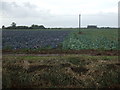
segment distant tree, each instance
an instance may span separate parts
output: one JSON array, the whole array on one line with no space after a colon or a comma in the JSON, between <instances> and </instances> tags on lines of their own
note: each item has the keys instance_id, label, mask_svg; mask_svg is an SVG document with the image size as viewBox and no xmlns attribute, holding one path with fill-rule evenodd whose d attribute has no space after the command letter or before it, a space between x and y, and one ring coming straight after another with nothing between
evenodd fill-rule
<instances>
[{"instance_id":1,"label":"distant tree","mask_svg":"<svg viewBox=\"0 0 120 90\"><path fill-rule=\"evenodd\" d=\"M3 24L2 29L5 29L5 26Z\"/></svg>"},{"instance_id":2,"label":"distant tree","mask_svg":"<svg viewBox=\"0 0 120 90\"><path fill-rule=\"evenodd\" d=\"M3 24L2 29L4 28L7 29L47 29L42 25L36 25L34 24L29 27L27 26L16 26L16 23L14 22L12 22L11 26L7 27L6 28Z\"/></svg>"},{"instance_id":3,"label":"distant tree","mask_svg":"<svg viewBox=\"0 0 120 90\"><path fill-rule=\"evenodd\" d=\"M17 26L16 29L28 29L28 26Z\"/></svg>"},{"instance_id":4,"label":"distant tree","mask_svg":"<svg viewBox=\"0 0 120 90\"><path fill-rule=\"evenodd\" d=\"M39 27L40 29L44 29L46 28L42 25L40 25Z\"/></svg>"},{"instance_id":5,"label":"distant tree","mask_svg":"<svg viewBox=\"0 0 120 90\"><path fill-rule=\"evenodd\" d=\"M46 28L42 25L38 26L40 25L33 25L35 24L31 25L31 27L29 28L34 29L44 29Z\"/></svg>"},{"instance_id":6,"label":"distant tree","mask_svg":"<svg viewBox=\"0 0 120 90\"><path fill-rule=\"evenodd\" d=\"M12 22L11 26L12 28L16 28L16 23L14 22Z\"/></svg>"},{"instance_id":7,"label":"distant tree","mask_svg":"<svg viewBox=\"0 0 120 90\"><path fill-rule=\"evenodd\" d=\"M34 25L34 24L30 27L38 27L38 25Z\"/></svg>"},{"instance_id":8,"label":"distant tree","mask_svg":"<svg viewBox=\"0 0 120 90\"><path fill-rule=\"evenodd\" d=\"M36 29L40 26L36 25L33 25L35 24L31 25L31 29Z\"/></svg>"}]
</instances>

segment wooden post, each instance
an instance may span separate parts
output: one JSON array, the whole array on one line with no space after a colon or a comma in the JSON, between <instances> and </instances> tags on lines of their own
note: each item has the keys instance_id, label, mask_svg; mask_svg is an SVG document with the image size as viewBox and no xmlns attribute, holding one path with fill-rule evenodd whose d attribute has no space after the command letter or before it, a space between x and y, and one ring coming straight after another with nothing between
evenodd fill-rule
<instances>
[{"instance_id":1,"label":"wooden post","mask_svg":"<svg viewBox=\"0 0 120 90\"><path fill-rule=\"evenodd\" d=\"M79 14L79 33L81 33L81 29L80 31L81 25L81 14Z\"/></svg>"},{"instance_id":2,"label":"wooden post","mask_svg":"<svg viewBox=\"0 0 120 90\"><path fill-rule=\"evenodd\" d=\"M81 26L81 15L79 13L79 30Z\"/></svg>"}]
</instances>

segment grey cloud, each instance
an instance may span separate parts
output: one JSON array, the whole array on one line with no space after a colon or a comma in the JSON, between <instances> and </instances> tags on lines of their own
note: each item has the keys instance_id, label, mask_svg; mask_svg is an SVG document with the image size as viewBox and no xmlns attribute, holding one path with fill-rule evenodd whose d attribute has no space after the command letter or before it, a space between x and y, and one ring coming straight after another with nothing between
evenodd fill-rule
<instances>
[{"instance_id":1,"label":"grey cloud","mask_svg":"<svg viewBox=\"0 0 120 90\"><path fill-rule=\"evenodd\" d=\"M28 7L29 9L33 9L37 8L37 6L33 4L30 3L30 2L26 2L22 4L24 4L24 7Z\"/></svg>"},{"instance_id":2,"label":"grey cloud","mask_svg":"<svg viewBox=\"0 0 120 90\"><path fill-rule=\"evenodd\" d=\"M118 7L118 26L120 29L120 2L119 0Z\"/></svg>"},{"instance_id":3,"label":"grey cloud","mask_svg":"<svg viewBox=\"0 0 120 90\"><path fill-rule=\"evenodd\" d=\"M42 19L40 18L33 18L35 17L31 18L26 18L22 19L18 18L9 19L5 18L7 19L3 20L3 23L8 23L8 25L13 21L14 21L18 24L16 25L29 25L36 24L41 25L41 24L45 26L46 27L78 27L78 15L67 15L69 16L65 15L55 15L51 17L49 17L49 19L40 20ZM94 25L92 24L99 26L104 27L102 26L113 27L117 27L118 21L117 14L110 14L112 15L105 14L103 15L99 14L97 15L82 15L81 20L82 18L81 22L82 26L81 24L82 27L87 27L87 25Z\"/></svg>"},{"instance_id":4,"label":"grey cloud","mask_svg":"<svg viewBox=\"0 0 120 90\"><path fill-rule=\"evenodd\" d=\"M11 18L22 18L35 17L33 18L37 17L35 18L41 17L41 19L44 19L48 17L46 16L50 16L50 14L49 10L45 10L44 8L44 10L40 9L37 10L38 7L35 5L28 2L24 3L21 5L20 5L15 2L0 2L2 3L2 7L1 10L3 14L4 17Z\"/></svg>"},{"instance_id":5,"label":"grey cloud","mask_svg":"<svg viewBox=\"0 0 120 90\"><path fill-rule=\"evenodd\" d=\"M88 15L86 14L81 16L81 26L83 27L87 27L87 25L96 25L102 27L102 26L113 27L117 27L118 23L118 20L117 13L103 13L105 14L100 13L98 14ZM50 26L53 25L51 26L56 26L60 27L58 26L65 27L78 27L78 15L57 15L53 17L48 21L43 23L47 23L45 24Z\"/></svg>"},{"instance_id":6,"label":"grey cloud","mask_svg":"<svg viewBox=\"0 0 120 90\"><path fill-rule=\"evenodd\" d=\"M100 14L88 15L83 15L82 17L83 25L85 25L85 26L89 24L95 24L99 26L113 26L117 27L118 21L117 13L98 13Z\"/></svg>"},{"instance_id":7,"label":"grey cloud","mask_svg":"<svg viewBox=\"0 0 120 90\"><path fill-rule=\"evenodd\" d=\"M38 24L42 24L46 26L47 27L78 27L78 15L52 15L49 10L43 9L38 8L37 6L28 2L21 4L19 4L15 2L2 2L2 8L0 9L0 13L2 10L4 18L2 19L3 24L8 25L13 21L14 21L18 24L16 25L25 25ZM113 26L117 27L118 21L117 13L98 13L100 14L90 15L82 15L82 19L81 23L83 28L83 26L85 27L90 24L95 24L99 26Z\"/></svg>"}]
</instances>

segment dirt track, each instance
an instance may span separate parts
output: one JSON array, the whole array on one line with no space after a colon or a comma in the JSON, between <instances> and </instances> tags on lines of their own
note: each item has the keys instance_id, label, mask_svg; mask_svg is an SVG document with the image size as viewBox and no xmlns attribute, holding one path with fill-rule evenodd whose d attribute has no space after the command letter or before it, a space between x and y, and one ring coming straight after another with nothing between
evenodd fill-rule
<instances>
[{"instance_id":1,"label":"dirt track","mask_svg":"<svg viewBox=\"0 0 120 90\"><path fill-rule=\"evenodd\" d=\"M3 50L3 52L1 53L6 54L22 54L20 55L24 54L28 54L26 55L31 54L42 56L50 56L48 55L53 56L59 55L58 56L60 55L69 54L85 54L97 56L105 56L103 55L112 56L119 56L120 49L119 51L117 50L48 50L34 51L30 50L26 51L17 50L9 51Z\"/></svg>"}]
</instances>

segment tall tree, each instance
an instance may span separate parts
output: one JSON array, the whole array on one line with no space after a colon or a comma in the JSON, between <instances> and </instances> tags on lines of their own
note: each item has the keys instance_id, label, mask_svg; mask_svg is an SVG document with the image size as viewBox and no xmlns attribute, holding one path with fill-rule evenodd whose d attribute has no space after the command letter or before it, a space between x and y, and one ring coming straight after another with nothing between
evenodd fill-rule
<instances>
[{"instance_id":1,"label":"tall tree","mask_svg":"<svg viewBox=\"0 0 120 90\"><path fill-rule=\"evenodd\" d=\"M2 29L5 29L5 26L3 24Z\"/></svg>"},{"instance_id":2,"label":"tall tree","mask_svg":"<svg viewBox=\"0 0 120 90\"><path fill-rule=\"evenodd\" d=\"M14 22L12 22L11 27L14 28L16 27L16 23Z\"/></svg>"}]
</instances>

